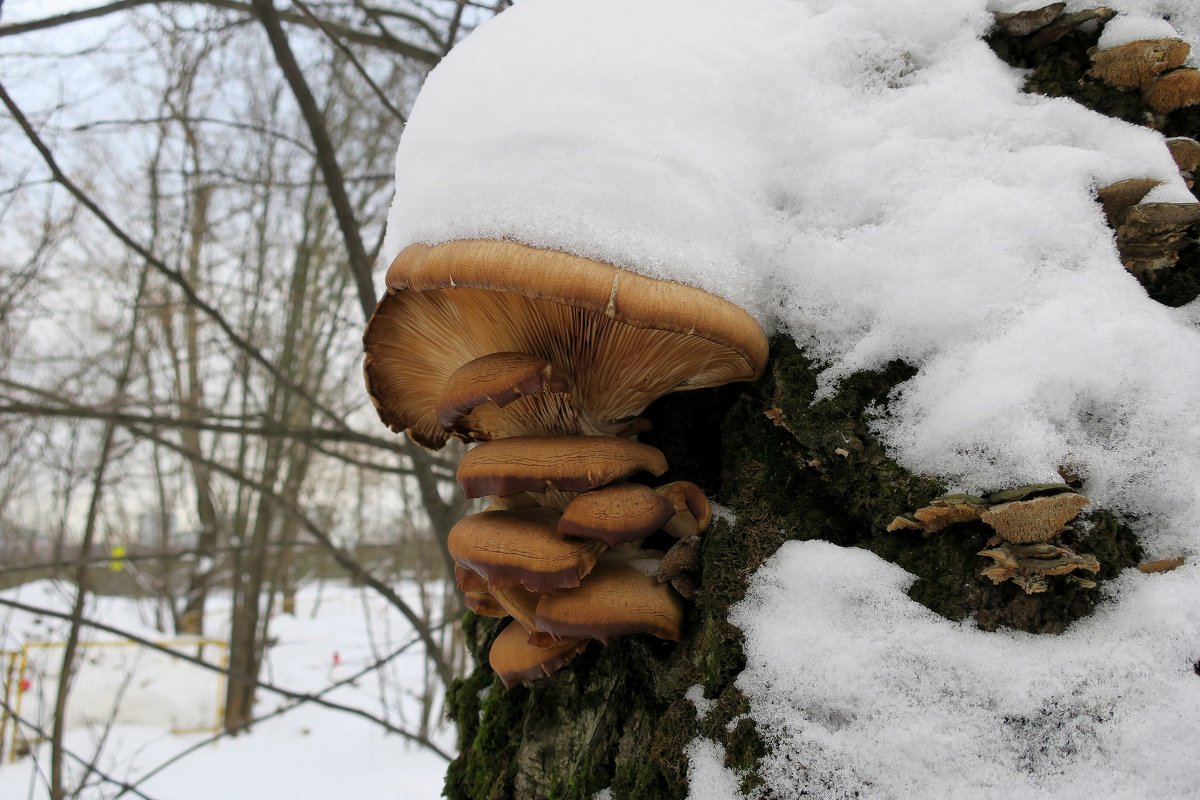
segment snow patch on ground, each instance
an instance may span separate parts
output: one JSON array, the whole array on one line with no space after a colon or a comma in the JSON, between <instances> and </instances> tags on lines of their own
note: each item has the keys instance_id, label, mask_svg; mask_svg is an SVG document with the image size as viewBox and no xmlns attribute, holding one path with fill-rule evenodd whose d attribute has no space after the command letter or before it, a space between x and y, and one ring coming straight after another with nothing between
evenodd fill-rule
<instances>
[{"instance_id":1,"label":"snow patch on ground","mask_svg":"<svg viewBox=\"0 0 1200 800\"><path fill-rule=\"evenodd\" d=\"M204 747L139 785L154 800L196 800L288 797L296 800L357 797L439 798L447 765L443 760L358 716L305 704L255 726L252 732ZM319 693L414 638L412 629L396 610L370 590L331 583L306 587L299 592L295 617L279 616L271 622L276 643L270 651L262 678L292 691ZM413 696L425 686L423 650L416 645L379 671L325 694L326 699L380 716L401 728L416 729L422 711ZM117 724L104 745L97 767L116 779L132 781L211 734L172 735L162 718L158 724ZM170 637L153 628L154 601L92 596L86 616L155 641ZM0 798L47 797L43 775L49 764L49 749L44 743L14 763L0 763ZM33 641L62 641L68 629L63 621L0 607L0 650L12 650ZM58 582L40 581L0 592L4 598L60 612L70 612L74 588ZM68 730L65 748L90 759L104 725ZM228 598L211 597L206 619L215 638L227 638ZM407 601L419 607L422 592L437 597L442 589L405 581L395 587ZM122 700L130 705L144 699L146 681L164 676L135 675ZM255 713L262 716L291 702L264 689L260 692ZM454 751L453 730L438 724L436 709L432 737L443 750ZM113 787L97 782L82 794L83 800L113 797ZM72 703L110 704L111 698L81 697L88 689L85 681L78 682ZM88 632L85 641L109 643L118 637ZM53 693L53 688L33 680L27 691ZM83 670L100 668L84 650ZM22 716L35 712L36 704L24 703ZM48 729L48 715L38 721ZM78 765L69 762L71 775Z\"/></svg>"}]
</instances>

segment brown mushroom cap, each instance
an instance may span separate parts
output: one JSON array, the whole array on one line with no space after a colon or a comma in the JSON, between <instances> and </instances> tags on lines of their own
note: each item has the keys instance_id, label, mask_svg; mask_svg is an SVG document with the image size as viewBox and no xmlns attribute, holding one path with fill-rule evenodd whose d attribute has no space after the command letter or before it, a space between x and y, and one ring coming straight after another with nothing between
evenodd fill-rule
<instances>
[{"instance_id":1,"label":"brown mushroom cap","mask_svg":"<svg viewBox=\"0 0 1200 800\"><path fill-rule=\"evenodd\" d=\"M488 585L486 579L478 573L459 564L455 564L454 568L457 588L464 593L486 593L488 590Z\"/></svg>"},{"instance_id":2,"label":"brown mushroom cap","mask_svg":"<svg viewBox=\"0 0 1200 800\"><path fill-rule=\"evenodd\" d=\"M489 653L489 663L500 678L506 689L510 689L524 678L535 679L551 675L571 660L586 647L588 639L584 638L571 638L539 644L528 643L524 629L515 622L510 624L495 638Z\"/></svg>"},{"instance_id":3,"label":"brown mushroom cap","mask_svg":"<svg viewBox=\"0 0 1200 800\"><path fill-rule=\"evenodd\" d=\"M1137 40L1094 52L1091 57L1093 65L1088 74L1111 85L1123 88L1138 88L1161 73L1179 66L1185 62L1190 52L1190 46L1184 41L1173 37L1148 40Z\"/></svg>"},{"instance_id":4,"label":"brown mushroom cap","mask_svg":"<svg viewBox=\"0 0 1200 800\"><path fill-rule=\"evenodd\" d=\"M677 538L688 538L706 530L711 523L711 506L706 495L696 484L686 481L677 481L657 487L655 491L672 503L675 513L664 526L666 532Z\"/></svg>"},{"instance_id":5,"label":"brown mushroom cap","mask_svg":"<svg viewBox=\"0 0 1200 800\"><path fill-rule=\"evenodd\" d=\"M586 258L505 241L470 240L435 245L413 244L400 253L387 272L388 292L377 307L364 336L366 385L382 420L395 431L406 431L423 446L440 447L448 437L437 419L436 409L451 375L464 364L496 352L524 353L540 357L560 369L573 388L573 402L581 415L579 433L617 433L650 402L666 393L756 378L765 366L768 345L760 325L738 306L694 287L649 278Z\"/></svg>"},{"instance_id":6,"label":"brown mushroom cap","mask_svg":"<svg viewBox=\"0 0 1200 800\"><path fill-rule=\"evenodd\" d=\"M535 620L538 629L559 637L586 636L606 643L618 636L643 633L674 641L681 639L684 610L682 599L671 588L621 558L601 560L577 588L554 591L543 595L539 600Z\"/></svg>"},{"instance_id":7,"label":"brown mushroom cap","mask_svg":"<svg viewBox=\"0 0 1200 800\"><path fill-rule=\"evenodd\" d=\"M1119 223L1121 213L1141 202L1152 189L1161 184L1160 180L1140 178L1133 178L1120 181L1097 190L1097 197L1100 201L1109 224L1115 227Z\"/></svg>"},{"instance_id":8,"label":"brown mushroom cap","mask_svg":"<svg viewBox=\"0 0 1200 800\"><path fill-rule=\"evenodd\" d=\"M515 586L502 588L493 586L490 591L490 595L499 606L505 610L507 616L512 616L526 631L528 635L532 637L537 633L534 621L537 602L539 596L521 586Z\"/></svg>"},{"instance_id":9,"label":"brown mushroom cap","mask_svg":"<svg viewBox=\"0 0 1200 800\"><path fill-rule=\"evenodd\" d=\"M604 487L578 495L568 503L558 524L558 533L563 536L573 536L600 540L610 547L629 542L639 541L660 528L675 515L675 509L670 502L654 490L641 484L621 483Z\"/></svg>"},{"instance_id":10,"label":"brown mushroom cap","mask_svg":"<svg viewBox=\"0 0 1200 800\"><path fill-rule=\"evenodd\" d=\"M448 537L448 548L456 563L484 576L492 591L522 585L530 591L540 592L552 589L578 586L581 579L591 571L604 545L600 541L564 539L557 534L558 512L545 508L488 511L466 517L453 527Z\"/></svg>"},{"instance_id":11,"label":"brown mushroom cap","mask_svg":"<svg viewBox=\"0 0 1200 800\"><path fill-rule=\"evenodd\" d=\"M998 27L1007 34L1015 36L1028 36L1055 21L1065 9L1067 3L1061 2L1056 2L1043 7L1015 13L997 13L993 15Z\"/></svg>"},{"instance_id":12,"label":"brown mushroom cap","mask_svg":"<svg viewBox=\"0 0 1200 800\"><path fill-rule=\"evenodd\" d=\"M1066 525L1090 501L1085 497L1071 491L1058 494L1026 500L1008 502L993 506L982 513L980 519L992 527L1000 538L1007 542L1024 544L1045 542L1064 530Z\"/></svg>"},{"instance_id":13,"label":"brown mushroom cap","mask_svg":"<svg viewBox=\"0 0 1200 800\"><path fill-rule=\"evenodd\" d=\"M1200 70L1190 69L1179 69L1160 76L1143 88L1143 96L1147 103L1156 111L1166 114L1188 106L1200 105Z\"/></svg>"},{"instance_id":14,"label":"brown mushroom cap","mask_svg":"<svg viewBox=\"0 0 1200 800\"><path fill-rule=\"evenodd\" d=\"M458 481L469 498L491 495L504 496L525 492L544 492L550 489L571 492L585 492L625 478L641 470L660 476L668 467L662 453L652 446L613 436L529 436L493 440L479 445L467 453L460 462L457 474Z\"/></svg>"},{"instance_id":15,"label":"brown mushroom cap","mask_svg":"<svg viewBox=\"0 0 1200 800\"><path fill-rule=\"evenodd\" d=\"M545 359L529 354L501 352L487 355L466 363L449 376L436 408L437 421L445 430L484 439L515 434L495 425L472 420L474 410L480 407L480 416L486 415L488 407L493 411L504 408L518 399L542 393L559 394L569 392L569 385L565 376Z\"/></svg>"},{"instance_id":16,"label":"brown mushroom cap","mask_svg":"<svg viewBox=\"0 0 1200 800\"><path fill-rule=\"evenodd\" d=\"M1200 142L1194 139L1186 137L1172 137L1167 140L1167 146L1179 170L1185 177L1190 176L1200 167Z\"/></svg>"},{"instance_id":17,"label":"brown mushroom cap","mask_svg":"<svg viewBox=\"0 0 1200 800\"><path fill-rule=\"evenodd\" d=\"M472 611L481 616L496 618L504 618L511 615L489 592L464 592L465 605Z\"/></svg>"}]
</instances>

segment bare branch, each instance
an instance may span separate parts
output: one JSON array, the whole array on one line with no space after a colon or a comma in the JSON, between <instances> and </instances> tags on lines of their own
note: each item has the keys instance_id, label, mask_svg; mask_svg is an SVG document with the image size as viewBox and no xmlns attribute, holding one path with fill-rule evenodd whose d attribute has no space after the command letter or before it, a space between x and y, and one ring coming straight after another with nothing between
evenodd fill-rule
<instances>
[{"instance_id":1,"label":"bare branch","mask_svg":"<svg viewBox=\"0 0 1200 800\"><path fill-rule=\"evenodd\" d=\"M17 35L35 31L49 29L81 21L97 18L143 6L153 5L160 6L168 3L207 6L249 14L253 14L254 10L250 4L236 0L117 0L107 4L88 9L65 13L31 21L0 26L0 37ZM441 54L398 39L389 33L385 35L375 34L328 20L324 23L344 39L360 44L385 50L430 65L436 65L441 58ZM303 15L285 11L279 15L283 21L311 28L314 24Z\"/></svg>"},{"instance_id":2,"label":"bare branch","mask_svg":"<svg viewBox=\"0 0 1200 800\"><path fill-rule=\"evenodd\" d=\"M321 172L346 246L349 263L356 285L365 318L369 318L377 301L371 277L371 264L367 257L359 226L347 193L341 169L321 113L280 23L280 17L271 0L250 0L264 27L279 66L292 91L312 138Z\"/></svg>"},{"instance_id":3,"label":"bare branch","mask_svg":"<svg viewBox=\"0 0 1200 800\"><path fill-rule=\"evenodd\" d=\"M299 386L273 364L243 336L239 334L217 309L202 299L180 271L169 266L136 241L110 218L91 198L62 171L50 150L41 139L24 114L0 81L0 100L8 109L50 170L55 181L61 185L98 219L118 239L141 258L182 290L187 301L213 320L234 345L271 374L274 378L306 401L336 424L344 426L344 421L303 387Z\"/></svg>"}]
</instances>

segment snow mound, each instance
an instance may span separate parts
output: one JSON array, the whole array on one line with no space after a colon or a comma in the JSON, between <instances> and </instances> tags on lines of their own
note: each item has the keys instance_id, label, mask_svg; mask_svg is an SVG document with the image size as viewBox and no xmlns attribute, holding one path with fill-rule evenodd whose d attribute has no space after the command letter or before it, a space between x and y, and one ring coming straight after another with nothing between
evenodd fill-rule
<instances>
[{"instance_id":1,"label":"snow mound","mask_svg":"<svg viewBox=\"0 0 1200 800\"><path fill-rule=\"evenodd\" d=\"M1200 785L1200 762L1195 757L1196 720L1200 718L1200 681L1194 673L1200 605L1196 566L1161 575L1124 574L1112 589L1112 601L1059 637L1010 632L988 633L939 617L905 596L911 575L866 551L815 541L788 543L761 568L747 597L734 610L730 619L746 631L747 666L737 683L750 699L751 712L772 747L761 772L778 797L869 798L1072 798L1187 797ZM722 768L720 748L707 743L692 746L693 799L728 798L737 778Z\"/></svg>"}]
</instances>

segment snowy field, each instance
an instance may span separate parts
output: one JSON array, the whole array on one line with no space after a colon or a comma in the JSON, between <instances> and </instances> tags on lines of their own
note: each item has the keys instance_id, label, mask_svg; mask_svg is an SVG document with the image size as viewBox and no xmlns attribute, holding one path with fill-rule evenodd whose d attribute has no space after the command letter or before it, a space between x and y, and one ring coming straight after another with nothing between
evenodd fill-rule
<instances>
[{"instance_id":1,"label":"snowy field","mask_svg":"<svg viewBox=\"0 0 1200 800\"><path fill-rule=\"evenodd\" d=\"M109 777L138 785L140 791L155 800L258 800L282 796L291 800L376 797L435 798L441 794L445 761L362 718L306 703L256 726L250 734L222 740L188 755L142 783L141 776L211 734L172 735L165 724L116 725L105 740L97 765ZM296 617L278 616L271 623L275 643L261 679L292 691L316 693L364 668L414 638L406 621L369 590L329 582L323 587L312 585L299 592ZM325 699L364 710L406 730L416 730L420 719L419 695L425 682L419 645L409 649L383 669L324 695ZM48 744L13 763L0 763L0 799L48 797L44 776L50 765ZM153 640L168 639L148 625L154 611L151 603L105 597L92 600L87 616ZM64 638L66 623L0 608L0 649L12 650L24 643ZM66 585L43 581L4 592L4 598L59 611L69 611L72 597ZM64 746L88 760L95 754L99 729L70 729ZM226 636L228 602L217 596L208 611L209 630L216 639ZM262 689L254 713L259 717L291 702ZM81 795L87 800L119 796L120 789L99 783ZM447 752L454 750L453 728L439 726L431 738ZM418 587L409 583L401 587L405 601L418 605ZM140 683L136 678L124 692L129 703L137 703ZM198 702L212 704L205 688ZM89 635L89 642L113 638Z\"/></svg>"}]
</instances>

